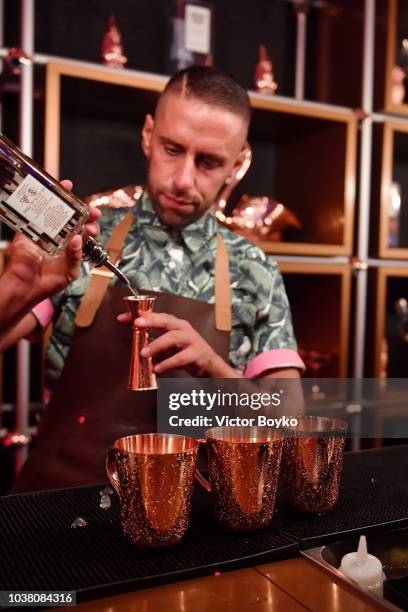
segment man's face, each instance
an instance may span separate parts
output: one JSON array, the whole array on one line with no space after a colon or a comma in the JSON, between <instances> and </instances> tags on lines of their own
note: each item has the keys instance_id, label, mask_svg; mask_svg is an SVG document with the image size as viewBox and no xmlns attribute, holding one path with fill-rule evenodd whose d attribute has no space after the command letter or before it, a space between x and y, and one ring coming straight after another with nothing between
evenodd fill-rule
<instances>
[{"instance_id":1,"label":"man's face","mask_svg":"<svg viewBox=\"0 0 408 612\"><path fill-rule=\"evenodd\" d=\"M172 227L184 227L204 215L214 202L222 186L240 165L245 151L247 127L244 120L238 115L226 110L209 105L193 97L184 97L175 93L169 93L160 101L154 120L148 115L143 130L142 147L148 159L148 191L157 214L163 224Z\"/></svg>"}]
</instances>

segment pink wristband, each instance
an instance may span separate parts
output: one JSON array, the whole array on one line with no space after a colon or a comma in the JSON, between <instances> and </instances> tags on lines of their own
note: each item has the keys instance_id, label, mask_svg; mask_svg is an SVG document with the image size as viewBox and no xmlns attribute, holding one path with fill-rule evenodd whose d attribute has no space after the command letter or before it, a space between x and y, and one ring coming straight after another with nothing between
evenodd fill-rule
<instances>
[{"instance_id":1,"label":"pink wristband","mask_svg":"<svg viewBox=\"0 0 408 612\"><path fill-rule=\"evenodd\" d=\"M272 349L270 350L258 355L249 362L244 372L244 376L248 378L256 378L268 370L282 368L295 368L304 372L306 368L303 361L295 349Z\"/></svg>"},{"instance_id":2,"label":"pink wristband","mask_svg":"<svg viewBox=\"0 0 408 612\"><path fill-rule=\"evenodd\" d=\"M54 307L50 299L45 299L34 307L32 311L40 326L44 328L52 321L54 314Z\"/></svg>"}]
</instances>

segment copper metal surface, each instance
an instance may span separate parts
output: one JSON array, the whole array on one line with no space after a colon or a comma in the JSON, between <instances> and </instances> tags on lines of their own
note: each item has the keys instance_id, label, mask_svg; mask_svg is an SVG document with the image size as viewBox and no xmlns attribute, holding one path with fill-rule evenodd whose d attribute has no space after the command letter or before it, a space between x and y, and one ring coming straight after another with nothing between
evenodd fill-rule
<instances>
[{"instance_id":1,"label":"copper metal surface","mask_svg":"<svg viewBox=\"0 0 408 612\"><path fill-rule=\"evenodd\" d=\"M254 530L266 526L272 519L283 444L283 435L274 429L260 428L221 427L208 430L206 436L210 485L213 500L215 517L220 524L233 531ZM205 486L202 476L199 481Z\"/></svg>"},{"instance_id":2,"label":"copper metal surface","mask_svg":"<svg viewBox=\"0 0 408 612\"><path fill-rule=\"evenodd\" d=\"M124 534L138 547L159 547L172 545L180 541L186 532L189 525L191 502L197 459L198 444L196 440L183 436L164 434L140 434L119 439L114 442L113 448L108 449L106 466L109 479L120 498L121 520Z\"/></svg>"},{"instance_id":3,"label":"copper metal surface","mask_svg":"<svg viewBox=\"0 0 408 612\"><path fill-rule=\"evenodd\" d=\"M268 196L261 196L243 195L236 205L226 223L230 228L251 239L269 240L273 240L277 241L282 239L282 234L285 229L291 227L297 229L301 229L302 225L297 216L287 207L273 198Z\"/></svg>"},{"instance_id":4,"label":"copper metal surface","mask_svg":"<svg viewBox=\"0 0 408 612\"><path fill-rule=\"evenodd\" d=\"M129 185L113 188L91 194L83 198L83 201L90 206L96 206L102 209L109 208L130 208L135 206L143 193L143 186L131 184Z\"/></svg>"},{"instance_id":5,"label":"copper metal surface","mask_svg":"<svg viewBox=\"0 0 408 612\"><path fill-rule=\"evenodd\" d=\"M137 391L148 390L157 388L157 381L153 369L152 357L142 357L140 354L141 350L148 344L149 340L148 330L144 329L139 329L133 325L132 330L132 343L131 362L129 372L128 389ZM152 296L144 295L135 296L131 295L124 298L133 320L145 312L152 312L156 298Z\"/></svg>"},{"instance_id":6,"label":"copper metal surface","mask_svg":"<svg viewBox=\"0 0 408 612\"><path fill-rule=\"evenodd\" d=\"M348 424L344 421L323 417L306 416L299 417L297 427L285 429L285 439L282 457L281 475L278 486L279 497L288 508L305 512L322 512L330 510L337 502L344 455L345 434Z\"/></svg>"}]
</instances>

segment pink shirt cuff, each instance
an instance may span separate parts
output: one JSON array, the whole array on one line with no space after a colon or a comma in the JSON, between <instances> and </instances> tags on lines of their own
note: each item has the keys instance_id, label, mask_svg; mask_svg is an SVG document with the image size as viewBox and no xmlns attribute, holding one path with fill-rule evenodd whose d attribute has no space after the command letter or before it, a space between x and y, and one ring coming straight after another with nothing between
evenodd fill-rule
<instances>
[{"instance_id":1,"label":"pink shirt cuff","mask_svg":"<svg viewBox=\"0 0 408 612\"><path fill-rule=\"evenodd\" d=\"M37 320L40 326L44 328L52 321L54 313L54 307L50 299L46 299L41 302L35 306L32 310L32 312Z\"/></svg>"},{"instance_id":2,"label":"pink shirt cuff","mask_svg":"<svg viewBox=\"0 0 408 612\"><path fill-rule=\"evenodd\" d=\"M261 375L268 370L280 368L296 368L304 372L306 368L303 361L295 349L273 349L258 355L250 361L245 370L244 376L248 378L255 378Z\"/></svg>"}]
</instances>

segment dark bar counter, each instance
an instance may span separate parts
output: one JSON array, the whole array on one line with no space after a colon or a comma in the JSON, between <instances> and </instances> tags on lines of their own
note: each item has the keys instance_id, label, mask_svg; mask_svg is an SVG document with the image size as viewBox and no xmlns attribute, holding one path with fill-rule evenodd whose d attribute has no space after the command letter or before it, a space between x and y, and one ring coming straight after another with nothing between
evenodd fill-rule
<instances>
[{"instance_id":1,"label":"dark bar counter","mask_svg":"<svg viewBox=\"0 0 408 612\"><path fill-rule=\"evenodd\" d=\"M76 591L78 607L84 610L217 610L353 610L396 609L371 600L367 595L339 577L326 572L301 555L301 551L366 534L369 548L376 534L408 528L408 445L366 451L346 453L339 500L334 510L317 515L291 514L278 506L271 526L260 532L233 534L224 530L211 519L211 498L197 486L193 500L192 525L185 539L178 545L167 549L140 551L127 541L121 532L118 502L114 494L111 509L100 508L100 493L105 484L0 497L2 555L0 559L0 590L14 591L31 590ZM72 523L80 515L87 523L85 527L71 528Z\"/></svg>"}]
</instances>

